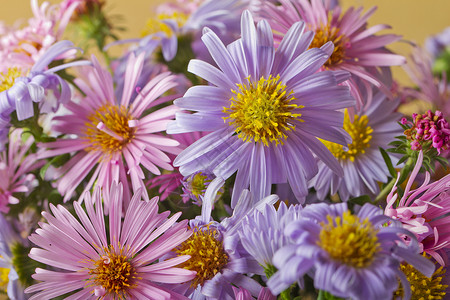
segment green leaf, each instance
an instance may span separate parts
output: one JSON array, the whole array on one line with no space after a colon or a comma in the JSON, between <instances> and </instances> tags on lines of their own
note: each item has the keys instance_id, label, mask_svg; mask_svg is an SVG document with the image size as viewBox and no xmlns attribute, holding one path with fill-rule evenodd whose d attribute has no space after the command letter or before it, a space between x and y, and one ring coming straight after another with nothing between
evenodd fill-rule
<instances>
[{"instance_id":1,"label":"green leaf","mask_svg":"<svg viewBox=\"0 0 450 300\"><path fill-rule=\"evenodd\" d=\"M359 205L364 205L366 203L371 203L372 200L371 199L368 195L361 195L363 196L356 197L348 200L348 202Z\"/></svg>"},{"instance_id":2,"label":"green leaf","mask_svg":"<svg viewBox=\"0 0 450 300\"><path fill-rule=\"evenodd\" d=\"M397 172L394 167L390 158L388 154L383 148L379 147L379 149L388 168L390 174L394 179L397 175Z\"/></svg>"},{"instance_id":3,"label":"green leaf","mask_svg":"<svg viewBox=\"0 0 450 300\"><path fill-rule=\"evenodd\" d=\"M42 167L39 172L40 176L43 180L45 179L45 175L49 167L52 166L59 167L66 163L70 158L70 154L62 154L64 155L60 155L53 158Z\"/></svg>"},{"instance_id":4,"label":"green leaf","mask_svg":"<svg viewBox=\"0 0 450 300\"><path fill-rule=\"evenodd\" d=\"M397 164L398 165L399 165L404 162L408 159L408 156L404 156L401 158L400 159Z\"/></svg>"}]
</instances>

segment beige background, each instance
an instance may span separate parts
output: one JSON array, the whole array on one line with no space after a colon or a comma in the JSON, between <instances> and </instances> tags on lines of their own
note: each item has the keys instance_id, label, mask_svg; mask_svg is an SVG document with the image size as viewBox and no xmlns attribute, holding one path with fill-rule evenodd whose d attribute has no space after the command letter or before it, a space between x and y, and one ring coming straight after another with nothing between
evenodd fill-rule
<instances>
[{"instance_id":1,"label":"beige background","mask_svg":"<svg viewBox=\"0 0 450 300\"><path fill-rule=\"evenodd\" d=\"M441 32L445 27L450 26L450 0L375 0L340 0L344 7L355 6L363 6L366 10L374 5L378 6L378 9L369 21L369 25L373 25L382 23L391 25L393 29L384 31L386 33L393 33L401 35L406 39L422 45L427 36ZM119 34L123 38L131 38L139 36L141 30L144 26L148 18L152 16L153 9L158 3L162 3L164 0L106 0L106 8L109 13L122 15L124 20L119 24L127 27L127 32ZM31 16L31 10L29 6L30 0L0 0L1 5L0 14L0 20L4 20L8 24L12 24L19 18L27 18ZM404 42L400 42L390 47L393 50L404 55L408 55L411 46ZM395 68L394 73L397 78L404 82L406 81L406 77L400 68ZM60 0L48 0L52 3L56 3Z\"/></svg>"}]
</instances>

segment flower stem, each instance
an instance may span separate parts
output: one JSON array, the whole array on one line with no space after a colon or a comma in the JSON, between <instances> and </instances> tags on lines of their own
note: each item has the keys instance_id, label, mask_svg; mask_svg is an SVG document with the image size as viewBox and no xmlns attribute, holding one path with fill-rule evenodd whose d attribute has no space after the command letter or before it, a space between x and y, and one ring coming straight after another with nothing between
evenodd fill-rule
<instances>
[{"instance_id":1,"label":"flower stem","mask_svg":"<svg viewBox=\"0 0 450 300\"><path fill-rule=\"evenodd\" d=\"M398 177L399 179L396 185L401 185L408 177L411 171L414 167L416 162L416 158L410 157L409 157L406 162L400 173L400 174L401 175L391 179L391 181L383 188L373 202L377 203L382 200L385 200L387 196L390 192L394 186L397 180Z\"/></svg>"}]
</instances>

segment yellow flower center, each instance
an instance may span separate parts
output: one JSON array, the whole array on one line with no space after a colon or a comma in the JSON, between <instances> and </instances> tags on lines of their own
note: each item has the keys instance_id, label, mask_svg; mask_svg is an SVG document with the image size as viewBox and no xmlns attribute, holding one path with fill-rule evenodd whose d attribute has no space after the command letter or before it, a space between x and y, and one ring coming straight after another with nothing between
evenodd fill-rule
<instances>
[{"instance_id":1,"label":"yellow flower center","mask_svg":"<svg viewBox=\"0 0 450 300\"><path fill-rule=\"evenodd\" d=\"M335 27L331 27L328 25L316 29L314 38L311 44L310 43L310 48L319 48L325 44L330 41L334 43L334 49L332 54L329 59L325 62L324 67L332 67L337 65L341 63L345 58L345 45L347 42L347 38L344 36L339 34L340 29Z\"/></svg>"},{"instance_id":2,"label":"yellow flower center","mask_svg":"<svg viewBox=\"0 0 450 300\"><path fill-rule=\"evenodd\" d=\"M194 196L198 198L203 195L204 191L206 190L207 186L211 181L212 180L207 180L209 176L205 175L204 175L200 172L193 176L191 183L191 192Z\"/></svg>"},{"instance_id":3,"label":"yellow flower center","mask_svg":"<svg viewBox=\"0 0 450 300\"><path fill-rule=\"evenodd\" d=\"M365 153L366 149L370 147L370 142L372 138L372 134L373 130L368 124L369 118L365 115L361 116L355 115L352 123L349 116L347 109L346 109L344 120L343 127L346 132L350 135L352 139L352 143L347 145L348 147L348 151L344 151L343 146L338 144L327 141L321 140L325 145L336 158L341 160L345 160L349 159L353 162L355 159L355 157L361 153Z\"/></svg>"},{"instance_id":4,"label":"yellow flower center","mask_svg":"<svg viewBox=\"0 0 450 300\"><path fill-rule=\"evenodd\" d=\"M87 151L95 150L110 154L119 151L134 138L135 128L130 126L128 122L133 119L125 107L120 107L112 105L105 105L100 108L93 114L88 117L90 122L86 122L86 131L85 129L86 138L91 144Z\"/></svg>"},{"instance_id":5,"label":"yellow flower center","mask_svg":"<svg viewBox=\"0 0 450 300\"><path fill-rule=\"evenodd\" d=\"M18 68L16 67L12 67L14 68L8 68L8 70L6 74L2 72L0 75L0 92L10 89L14 84L15 83L15 79L21 76L22 76L23 72Z\"/></svg>"},{"instance_id":6,"label":"yellow flower center","mask_svg":"<svg viewBox=\"0 0 450 300\"><path fill-rule=\"evenodd\" d=\"M228 256L225 252L222 241L218 240L217 238L219 234L216 229L212 229L208 226L205 228L195 228L193 235L174 250L179 255L189 255L192 257L180 266L180 267L197 272L196 276L191 283L191 287L197 287L198 285L202 286L204 282L211 279L227 265L228 261Z\"/></svg>"},{"instance_id":7,"label":"yellow flower center","mask_svg":"<svg viewBox=\"0 0 450 300\"><path fill-rule=\"evenodd\" d=\"M171 15L163 13L158 15L154 18L149 19L145 27L141 33L141 37L156 33L161 32L165 33L168 37L171 37L173 33L172 29L163 21L166 20L174 20L177 24L180 29L187 21L189 17L188 15L181 12L175 12Z\"/></svg>"},{"instance_id":8,"label":"yellow flower center","mask_svg":"<svg viewBox=\"0 0 450 300\"><path fill-rule=\"evenodd\" d=\"M371 223L367 218L362 221L356 216L352 215L350 211L346 211L342 216L338 216L333 219L329 214L327 217L328 223L321 223L322 228L319 235L319 240L317 244L328 253L331 259L355 268L364 268L371 265L376 255L380 250L380 244L377 237L378 230L374 228Z\"/></svg>"},{"instance_id":9,"label":"yellow flower center","mask_svg":"<svg viewBox=\"0 0 450 300\"><path fill-rule=\"evenodd\" d=\"M280 76L274 77L271 75L266 79L262 76L259 81L253 82L248 78L248 84L237 84L238 90L232 90L234 96L230 99L231 103L230 107L224 107L222 111L229 115L223 119L228 120L229 124L234 126L239 138L245 141L252 142L261 142L267 147L270 141L279 144L283 144L283 140L287 138L286 132L295 129L295 125L291 121L296 120L302 122L300 113L292 113L296 109L304 108L303 106L290 103L295 99L292 95L293 91L288 93L284 84L280 80Z\"/></svg>"},{"instance_id":10,"label":"yellow flower center","mask_svg":"<svg viewBox=\"0 0 450 300\"><path fill-rule=\"evenodd\" d=\"M111 244L110 247L104 249L104 254L98 260L94 262L95 269L92 269L88 272L91 276L88 281L90 285L103 287L106 293L114 298L125 299L129 298L129 294L128 290L136 287L137 285L136 281L143 278L138 277L135 268L132 263L130 258L124 255L122 246L117 254L117 252Z\"/></svg>"},{"instance_id":11,"label":"yellow flower center","mask_svg":"<svg viewBox=\"0 0 450 300\"><path fill-rule=\"evenodd\" d=\"M0 268L0 290L6 291L7 290L7 286L9 282L9 278L10 268ZM1 258L1 254L0 256Z\"/></svg>"},{"instance_id":12,"label":"yellow flower center","mask_svg":"<svg viewBox=\"0 0 450 300\"><path fill-rule=\"evenodd\" d=\"M420 272L412 266L408 264L401 264L400 267L401 271L404 273L410 284L411 290L411 300L433 300L444 299L446 295L446 290L449 285L442 284L442 280L446 272L446 271L442 266L435 271L431 278L426 277ZM399 280L399 287L394 293L394 299L403 298L404 292L402 285Z\"/></svg>"}]
</instances>

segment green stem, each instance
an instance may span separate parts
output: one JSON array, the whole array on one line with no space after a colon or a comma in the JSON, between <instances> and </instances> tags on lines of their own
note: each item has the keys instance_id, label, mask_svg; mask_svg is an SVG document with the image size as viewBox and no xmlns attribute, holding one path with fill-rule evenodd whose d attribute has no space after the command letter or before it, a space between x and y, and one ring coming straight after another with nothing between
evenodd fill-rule
<instances>
[{"instance_id":1,"label":"green stem","mask_svg":"<svg viewBox=\"0 0 450 300\"><path fill-rule=\"evenodd\" d=\"M406 162L400 173L400 176L397 185L401 185L408 177L411 171L414 167L416 162L416 159L409 157ZM397 178L392 178L390 182L381 190L377 197L376 197L374 202L377 203L381 201L381 200L385 200L387 196L395 185Z\"/></svg>"},{"instance_id":2,"label":"green stem","mask_svg":"<svg viewBox=\"0 0 450 300\"><path fill-rule=\"evenodd\" d=\"M287 289L282 292L281 291L280 298L283 300L291 300L290 293L290 288Z\"/></svg>"},{"instance_id":3,"label":"green stem","mask_svg":"<svg viewBox=\"0 0 450 300\"><path fill-rule=\"evenodd\" d=\"M317 300L325 300L325 292L323 290L319 290L319 292Z\"/></svg>"}]
</instances>

